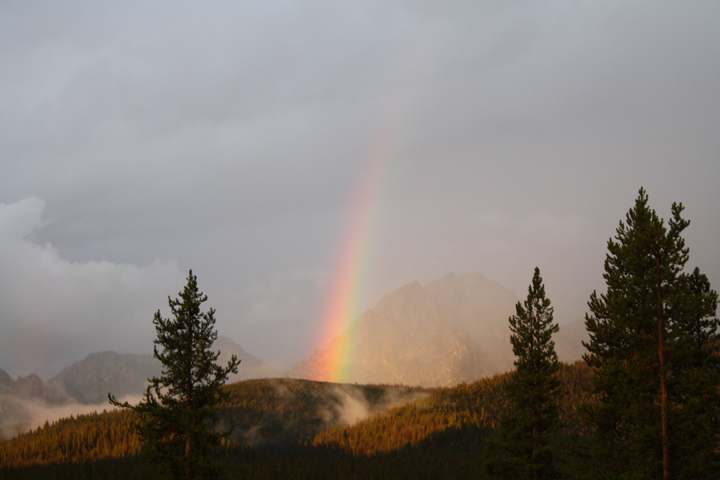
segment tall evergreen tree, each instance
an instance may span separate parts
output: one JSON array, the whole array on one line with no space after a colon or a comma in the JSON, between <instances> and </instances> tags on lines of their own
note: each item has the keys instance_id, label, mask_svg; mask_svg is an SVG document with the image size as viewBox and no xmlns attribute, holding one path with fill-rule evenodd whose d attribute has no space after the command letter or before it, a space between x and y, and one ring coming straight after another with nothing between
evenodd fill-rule
<instances>
[{"instance_id":1,"label":"tall evergreen tree","mask_svg":"<svg viewBox=\"0 0 720 480\"><path fill-rule=\"evenodd\" d=\"M548 436L558 431L561 426L559 415L559 401L565 393L558 375L559 365L551 335L559 331L559 326L553 322L553 308L546 296L539 269L535 268L534 275L524 305L518 302L516 306L516 315L509 318L512 345L516 359L514 363L517 369L505 386L505 393L511 404L509 411L501 419L499 438L491 438L487 442L486 472L503 478L536 480L558 478L557 456L548 442Z\"/></svg>"},{"instance_id":2,"label":"tall evergreen tree","mask_svg":"<svg viewBox=\"0 0 720 480\"><path fill-rule=\"evenodd\" d=\"M585 361L594 368L593 387L598 402L585 407L586 418L596 432L593 451L604 466L604 478L648 478L681 479L718 478L720 426L720 368L718 352L718 319L714 318L718 298L704 275L697 269L691 274L682 272L690 254L681 235L690 222L681 217L682 204L672 204L672 217L666 225L648 205L648 198L642 187L634 206L617 228L615 240L609 239L604 276L608 291L600 295L593 291L588 304L591 314L586 315L586 326L590 335Z\"/></svg>"},{"instance_id":3,"label":"tall evergreen tree","mask_svg":"<svg viewBox=\"0 0 720 480\"><path fill-rule=\"evenodd\" d=\"M234 354L226 367L216 365L220 352L214 352L211 347L216 339L214 309L201 313L201 305L208 297L198 290L197 279L190 270L187 280L187 284L176 300L167 297L173 319L164 319L159 310L155 314L153 320L157 334L153 355L162 363L162 376L150 378L143 401L134 406L126 402L121 403L109 394L110 404L131 409L139 415L138 432L143 441L143 452L152 458L153 462L176 478L211 478L217 474L208 458L210 448L219 444L221 438L228 434L211 431L208 426L216 421L216 413L212 407L228 395L221 389L231 372L236 373L240 362Z\"/></svg>"}]
</instances>

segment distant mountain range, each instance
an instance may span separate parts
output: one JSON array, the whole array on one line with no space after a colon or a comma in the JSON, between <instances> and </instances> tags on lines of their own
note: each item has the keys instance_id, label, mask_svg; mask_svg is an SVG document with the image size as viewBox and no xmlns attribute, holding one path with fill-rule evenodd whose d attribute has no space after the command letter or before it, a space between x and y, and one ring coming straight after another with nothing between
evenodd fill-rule
<instances>
[{"instance_id":1,"label":"distant mountain range","mask_svg":"<svg viewBox=\"0 0 720 480\"><path fill-rule=\"evenodd\" d=\"M145 392L148 378L161 375L161 364L152 355L132 354L121 354L111 351L89 354L85 359L74 363L44 383L36 375L20 378L13 382L7 373L0 369L0 393L5 393L27 399L42 399L51 404L77 403L84 404L102 404L107 402L107 396L110 392L118 398L130 395L139 395ZM241 346L224 336L219 336L212 348L221 352L218 363L225 364L234 353L241 361L237 375L231 375L230 383L253 378L277 377L281 372L245 351Z\"/></svg>"},{"instance_id":2,"label":"distant mountain range","mask_svg":"<svg viewBox=\"0 0 720 480\"><path fill-rule=\"evenodd\" d=\"M247 352L228 337L219 336L213 348L221 351L219 364L225 364L234 353L241 361L238 373L229 379L230 383L247 379L285 376L315 380L330 380L325 373L333 369L338 358L347 365L348 382L416 385L426 387L447 386L512 369L514 358L509 340L508 317L514 313L518 297L514 292L478 273L458 276L451 274L423 286L418 282L411 283L385 296L374 309L367 311L324 349L317 350L308 358L296 364L284 373ZM108 391L118 397L144 394L146 379L160 374L160 363L150 355L122 354L108 351L91 354L66 368L58 375L44 382L35 374L13 381L6 372L0 370L0 395L11 395L16 398L43 400L51 404L105 404ZM554 338L560 359L571 363L580 358L583 352L581 341L587 338L583 321L562 326ZM352 351L339 352L344 345L353 345Z\"/></svg>"},{"instance_id":3,"label":"distant mountain range","mask_svg":"<svg viewBox=\"0 0 720 480\"><path fill-rule=\"evenodd\" d=\"M348 374L346 381L361 383L398 383L427 387L450 386L460 382L470 382L492 374L512 369L514 357L509 339L508 317L514 313L518 297L514 292L476 273L458 276L451 274L424 286L417 282L407 285L384 297L374 309L367 311L324 349L315 351L312 356L296 364L285 374L290 377L314 380L331 380L325 372L333 371L339 358ZM569 362L579 359L582 353L581 340L585 330L573 324L554 336L557 351L561 359ZM353 345L352 352L338 352L342 345Z\"/></svg>"},{"instance_id":4,"label":"distant mountain range","mask_svg":"<svg viewBox=\"0 0 720 480\"><path fill-rule=\"evenodd\" d=\"M148 378L161 375L161 365L152 355L122 354L110 351L92 353L83 360L74 363L56 376L44 382L35 374L13 380L5 371L0 370L0 437L26 430L36 414L35 410L73 404L92 405L108 405L107 396L110 392L119 399L129 396L139 396L145 392ZM236 355L241 361L237 374L228 379L230 383L248 379L277 377L281 374L280 370L265 363L246 351L227 337L219 336L213 347L221 352L218 363L226 364L232 354ZM28 408L28 401L36 407Z\"/></svg>"},{"instance_id":5,"label":"distant mountain range","mask_svg":"<svg viewBox=\"0 0 720 480\"><path fill-rule=\"evenodd\" d=\"M337 358L344 362L348 376L344 381L363 384L400 384L425 387L451 386L512 369L514 358L509 340L508 317L514 313L518 298L514 292L476 273L458 276L451 274L424 286L415 281L385 296L374 309L367 311L327 346L283 372L250 354L227 337L219 336L213 348L222 352L218 363L225 364L234 353L242 362L228 383L257 378L286 377L324 381L333 380L325 373L336 367ZM87 405L107 405L107 394L112 393L118 398L140 395L145 392L147 378L160 375L160 363L151 355L122 354L107 351L92 354L66 368L58 375L44 383L36 374L14 380L0 369L0 435L27 429L31 416L27 407L31 403L47 406L78 404ZM579 359L584 350L580 341L587 338L583 321L563 326L554 339L560 360L571 362ZM353 345L352 350L340 351L345 345Z\"/></svg>"}]
</instances>

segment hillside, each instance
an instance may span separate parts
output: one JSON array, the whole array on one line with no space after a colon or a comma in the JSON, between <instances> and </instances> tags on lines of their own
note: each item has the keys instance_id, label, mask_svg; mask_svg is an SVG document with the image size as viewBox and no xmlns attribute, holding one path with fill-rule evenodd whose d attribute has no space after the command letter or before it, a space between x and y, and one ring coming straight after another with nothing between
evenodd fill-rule
<instances>
[{"instance_id":1,"label":"hillside","mask_svg":"<svg viewBox=\"0 0 720 480\"><path fill-rule=\"evenodd\" d=\"M415 470L414 478L442 478L439 472L458 471L457 477L476 478L483 439L492 431L506 405L501 388L507 378L505 374L450 388L425 390L396 386L364 385L360 386L287 379L250 380L227 386L231 399L221 407L219 428L236 427L231 440L219 454L229 462L234 476L246 478L274 478L291 475L295 478L370 478L382 471L394 479ZM140 447L128 412L110 412L65 419L0 443L0 464L5 478L45 478L89 471L102 478L154 477L148 466L135 457ZM561 376L570 393L562 405L562 415L567 425L565 434L580 433L576 413L579 404L589 399L586 389L590 380L590 370L583 364L563 365Z\"/></svg>"},{"instance_id":2,"label":"hillside","mask_svg":"<svg viewBox=\"0 0 720 480\"><path fill-rule=\"evenodd\" d=\"M313 446L331 447L355 455L369 456L389 453L407 448L426 447L433 439L467 430L491 430L498 427L500 415L509 407L502 390L509 377L509 373L495 375L469 384L461 384L451 388L437 389L426 397L361 421L354 425L321 432L312 441ZM567 389L568 393L561 405L561 419L565 423L564 434L585 434L577 415L577 408L580 404L591 401L591 397L588 391L591 379L591 370L583 363L579 362L572 365L562 364L559 375Z\"/></svg>"},{"instance_id":3,"label":"hillside","mask_svg":"<svg viewBox=\"0 0 720 480\"><path fill-rule=\"evenodd\" d=\"M215 426L223 431L232 426L233 432L229 440L240 445L252 445L256 447L284 447L298 445L299 441L309 440L322 431L344 427L369 416L426 396L427 392L420 389L401 386L346 385L287 379L263 379L245 381L225 386L230 394L228 401L219 407L219 423ZM4 467L17 467L31 465L74 462L125 457L138 454L140 445L132 427L132 414L123 410L83 415L62 419L52 423L47 422L36 430L20 434L10 440L0 441L0 465Z\"/></svg>"}]
</instances>

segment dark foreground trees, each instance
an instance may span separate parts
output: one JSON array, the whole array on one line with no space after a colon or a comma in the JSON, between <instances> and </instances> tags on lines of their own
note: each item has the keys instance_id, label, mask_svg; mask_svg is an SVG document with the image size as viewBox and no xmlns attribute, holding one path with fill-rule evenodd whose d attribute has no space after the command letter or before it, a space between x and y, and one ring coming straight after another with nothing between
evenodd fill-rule
<instances>
[{"instance_id":1,"label":"dark foreground trees","mask_svg":"<svg viewBox=\"0 0 720 480\"><path fill-rule=\"evenodd\" d=\"M595 430L593 453L602 467L600 478L720 479L720 377L718 321L715 317L718 295L711 289L707 278L696 269L691 273L683 272L689 254L681 234L690 222L681 217L682 204L672 204L672 217L666 225L647 204L649 198L641 188L635 206L627 214L625 223L620 222L615 239L609 239L605 266L606 294L591 294L586 324L590 337L585 358L589 366L594 367L593 390L599 400L586 408L587 421Z\"/></svg>"},{"instance_id":2,"label":"dark foreground trees","mask_svg":"<svg viewBox=\"0 0 720 480\"><path fill-rule=\"evenodd\" d=\"M534 274L524 306L518 301L515 315L509 318L513 351L517 358L514 363L517 369L505 387L505 393L511 404L509 411L502 417L499 438L491 439L486 442L488 453L485 468L487 472L502 478L535 480L557 478L558 474L556 454L548 443L548 436L558 431L561 426L559 411L560 401L565 392L558 376L559 364L551 336L559 330L558 325L553 323L553 310L546 296L539 269L535 268Z\"/></svg>"},{"instance_id":3,"label":"dark foreground trees","mask_svg":"<svg viewBox=\"0 0 720 480\"><path fill-rule=\"evenodd\" d=\"M109 395L110 404L131 409L139 415L138 432L143 440L143 452L150 457L156 465L176 478L212 478L217 473L209 461L208 456L210 448L218 444L224 434L208 429L216 419L215 405L227 395L221 389L231 372L236 373L240 362L234 355L224 368L215 364L219 354L211 349L216 338L214 308L202 313L200 307L208 298L197 288L197 279L190 270L185 287L176 300L168 298L173 319L164 319L158 310L153 319L157 335L153 354L162 364L162 375L151 379L143 400L136 406L118 402L113 395Z\"/></svg>"}]
</instances>

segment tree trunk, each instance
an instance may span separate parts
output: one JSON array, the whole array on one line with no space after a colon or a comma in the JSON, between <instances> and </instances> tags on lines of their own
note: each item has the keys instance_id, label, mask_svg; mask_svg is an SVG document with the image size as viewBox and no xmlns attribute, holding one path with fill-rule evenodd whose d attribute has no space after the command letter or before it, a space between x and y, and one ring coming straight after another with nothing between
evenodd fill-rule
<instances>
[{"instance_id":1,"label":"tree trunk","mask_svg":"<svg viewBox=\"0 0 720 480\"><path fill-rule=\"evenodd\" d=\"M664 333L663 310L661 290L660 271L660 266L659 257L656 257L656 278L658 290L657 292L658 298L658 330L660 373L661 400L662 438L663 462L663 480L670 480L669 430L667 411L667 387L666 383L667 379L664 343Z\"/></svg>"},{"instance_id":2,"label":"tree trunk","mask_svg":"<svg viewBox=\"0 0 720 480\"><path fill-rule=\"evenodd\" d=\"M535 450L540 447L542 433L541 428L541 413L535 408L533 408L533 437ZM540 343L539 339L540 335L540 312L536 301L535 303L534 330L534 334L531 338L531 343L533 346L533 351L535 348L535 343ZM537 364L533 366L537 373L538 368ZM536 471L533 478L537 479L537 473Z\"/></svg>"},{"instance_id":3,"label":"tree trunk","mask_svg":"<svg viewBox=\"0 0 720 480\"><path fill-rule=\"evenodd\" d=\"M192 323L188 324L188 329L187 364L187 369L186 373L187 377L186 394L186 405L187 413L185 430L186 440L185 450L186 464L186 478L190 479L193 477L192 466L190 459L193 446L192 443L192 424L191 424L193 392L192 358L192 348L194 340L194 331Z\"/></svg>"}]
</instances>

